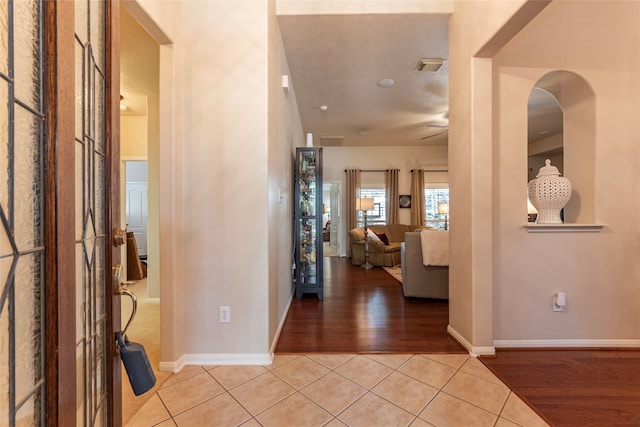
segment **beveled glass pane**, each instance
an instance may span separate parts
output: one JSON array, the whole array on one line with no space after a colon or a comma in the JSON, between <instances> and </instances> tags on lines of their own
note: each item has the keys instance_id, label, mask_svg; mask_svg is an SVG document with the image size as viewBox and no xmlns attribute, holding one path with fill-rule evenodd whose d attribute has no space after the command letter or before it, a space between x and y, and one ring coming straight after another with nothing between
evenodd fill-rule
<instances>
[{"instance_id":1,"label":"beveled glass pane","mask_svg":"<svg viewBox=\"0 0 640 427\"><path fill-rule=\"evenodd\" d=\"M106 15L105 8L105 2L102 0L91 0L89 5L90 9L90 32L91 42L94 47L93 50L94 60L99 70L105 73L105 19Z\"/></svg>"},{"instance_id":2,"label":"beveled glass pane","mask_svg":"<svg viewBox=\"0 0 640 427\"><path fill-rule=\"evenodd\" d=\"M0 425L4 426L8 424L8 400L5 396L9 396L9 340L9 327L8 314L9 310L5 309L6 310L0 310L0 396L4 396L0 400Z\"/></svg>"},{"instance_id":3,"label":"beveled glass pane","mask_svg":"<svg viewBox=\"0 0 640 427\"><path fill-rule=\"evenodd\" d=\"M104 409L106 404L104 402L104 397L103 400L98 412L97 417L96 415L95 427L99 427L106 426L108 425L107 420L107 415Z\"/></svg>"},{"instance_id":4,"label":"beveled glass pane","mask_svg":"<svg viewBox=\"0 0 640 427\"><path fill-rule=\"evenodd\" d=\"M76 347L76 423L77 426L84 426L85 412L85 389L84 382L85 384L84 345L84 340L81 340Z\"/></svg>"},{"instance_id":5,"label":"beveled glass pane","mask_svg":"<svg viewBox=\"0 0 640 427\"><path fill-rule=\"evenodd\" d=\"M83 207L76 219L81 226L80 243L76 254L84 270L77 272L77 293L81 289L85 304L83 308L84 364L83 393L85 423L96 426L107 425L108 403L106 396L106 328L107 315L105 307L106 277L108 265L106 258L106 209L107 205L105 147L105 82L103 76L105 68L105 36L106 2L99 0L77 0L76 5L76 15L81 14L83 19L75 18L85 49L76 48L76 75L84 74L81 86L77 85L76 92L83 102L76 100L77 114L83 118L82 123L76 122L77 141L76 153L80 157L76 164L76 185L84 190L82 194L76 194L76 201L81 200ZM87 25L86 42L84 24L87 17L90 21Z\"/></svg>"},{"instance_id":6,"label":"beveled glass pane","mask_svg":"<svg viewBox=\"0 0 640 427\"><path fill-rule=\"evenodd\" d=\"M92 212L88 212L86 215L84 230L83 242L85 247L86 261L87 265L92 268L94 253L95 255L95 233L94 222Z\"/></svg>"},{"instance_id":7,"label":"beveled glass pane","mask_svg":"<svg viewBox=\"0 0 640 427\"><path fill-rule=\"evenodd\" d=\"M14 29L14 63L15 97L40 113L40 65L40 30L39 26L40 4L39 0L22 0L13 2L15 22Z\"/></svg>"},{"instance_id":8,"label":"beveled glass pane","mask_svg":"<svg viewBox=\"0 0 640 427\"><path fill-rule=\"evenodd\" d=\"M13 260L13 248L11 244L10 235L9 236L10 231L5 228L4 224L0 220L0 257L5 257L10 256ZM3 275L0 269L0 281ZM0 210L4 208L0 206ZM0 285L0 290L2 287Z\"/></svg>"},{"instance_id":9,"label":"beveled glass pane","mask_svg":"<svg viewBox=\"0 0 640 427\"><path fill-rule=\"evenodd\" d=\"M104 318L102 318L97 326L96 347L96 394L99 398L106 393L106 376L105 374L106 370L105 333L105 325Z\"/></svg>"},{"instance_id":10,"label":"beveled glass pane","mask_svg":"<svg viewBox=\"0 0 640 427\"><path fill-rule=\"evenodd\" d=\"M106 238L102 237L97 240L96 245L96 257L94 266L96 275L95 278L96 308L96 316L105 316L106 312L105 301L105 294L106 290L105 281L105 263L107 262L105 250Z\"/></svg>"},{"instance_id":11,"label":"beveled glass pane","mask_svg":"<svg viewBox=\"0 0 640 427\"><path fill-rule=\"evenodd\" d=\"M20 256L17 263L15 282L15 333L16 337L15 344L15 361L16 377L20 379L16 384L16 401L20 401L25 398L42 375L40 358L42 345L42 330L41 326L42 316L42 306L40 285L41 281L41 267L35 253Z\"/></svg>"},{"instance_id":12,"label":"beveled glass pane","mask_svg":"<svg viewBox=\"0 0 640 427\"><path fill-rule=\"evenodd\" d=\"M106 234L106 225L105 218L106 214L105 173L105 159L100 155L96 154L95 157L95 217L95 232L98 236Z\"/></svg>"},{"instance_id":13,"label":"beveled glass pane","mask_svg":"<svg viewBox=\"0 0 640 427\"><path fill-rule=\"evenodd\" d=\"M94 84L95 86L95 112L96 116L95 127L96 125L95 133L96 151L103 154L105 153L105 142L106 136L105 127L106 123L105 116L105 83L102 75L97 72L96 71Z\"/></svg>"},{"instance_id":14,"label":"beveled glass pane","mask_svg":"<svg viewBox=\"0 0 640 427\"><path fill-rule=\"evenodd\" d=\"M75 283L76 305L76 327L75 340L76 344L81 343L84 337L85 310L84 275L83 273L84 269L84 251L83 246L80 242L75 245L75 263L76 273L75 275L76 279Z\"/></svg>"},{"instance_id":15,"label":"beveled glass pane","mask_svg":"<svg viewBox=\"0 0 640 427\"><path fill-rule=\"evenodd\" d=\"M85 207L84 200L85 189L84 184L85 180L84 157L84 144L76 140L75 143L75 220L75 240L77 241L82 239L84 227L83 228L84 211Z\"/></svg>"},{"instance_id":16,"label":"beveled glass pane","mask_svg":"<svg viewBox=\"0 0 640 427\"><path fill-rule=\"evenodd\" d=\"M88 42L88 4L86 0L80 0L74 2L75 28L75 34L80 40L83 45Z\"/></svg>"},{"instance_id":17,"label":"beveled glass pane","mask_svg":"<svg viewBox=\"0 0 640 427\"><path fill-rule=\"evenodd\" d=\"M8 76L8 60L9 56L8 41L9 28L8 15L8 1L2 1L0 4L0 72ZM3 96L0 100L6 100ZM0 425L2 420L0 418Z\"/></svg>"},{"instance_id":18,"label":"beveled glass pane","mask_svg":"<svg viewBox=\"0 0 640 427\"><path fill-rule=\"evenodd\" d=\"M95 93L94 89L95 73L95 67L93 67L91 59L89 57L89 68L87 72L87 78L85 82L87 92L85 106L85 126L84 130L86 135L91 139L93 139L95 135L95 122L96 118L95 113Z\"/></svg>"},{"instance_id":19,"label":"beveled glass pane","mask_svg":"<svg viewBox=\"0 0 640 427\"><path fill-rule=\"evenodd\" d=\"M16 413L16 426L25 427L33 427L41 425L39 417L40 416L39 411L36 406L35 399L34 397L30 397L24 404Z\"/></svg>"},{"instance_id":20,"label":"beveled glass pane","mask_svg":"<svg viewBox=\"0 0 640 427\"><path fill-rule=\"evenodd\" d=\"M9 168L8 164L9 156L9 124L10 120L9 116L8 83L0 78L0 203L8 210L8 195L9 197L8 186L9 181L8 172Z\"/></svg>"},{"instance_id":21,"label":"beveled glass pane","mask_svg":"<svg viewBox=\"0 0 640 427\"><path fill-rule=\"evenodd\" d=\"M15 170L20 172L14 175L15 188L14 193L14 224L16 244L21 251L31 249L42 244L41 221L42 214L41 207L41 197L43 193L41 175L41 155L40 120L30 112L16 105L15 120Z\"/></svg>"},{"instance_id":22,"label":"beveled glass pane","mask_svg":"<svg viewBox=\"0 0 640 427\"><path fill-rule=\"evenodd\" d=\"M84 68L84 48L76 39L75 48L75 104L75 138L78 140L83 140L83 120L84 114L83 110L84 92L83 88Z\"/></svg>"},{"instance_id":23,"label":"beveled glass pane","mask_svg":"<svg viewBox=\"0 0 640 427\"><path fill-rule=\"evenodd\" d=\"M13 256L9 257L0 258L0 295L4 294L5 290L8 286L12 285L9 280L10 273L14 258ZM3 310L7 310L8 299L4 301L4 306ZM0 303L2 303L1 299Z\"/></svg>"}]
</instances>

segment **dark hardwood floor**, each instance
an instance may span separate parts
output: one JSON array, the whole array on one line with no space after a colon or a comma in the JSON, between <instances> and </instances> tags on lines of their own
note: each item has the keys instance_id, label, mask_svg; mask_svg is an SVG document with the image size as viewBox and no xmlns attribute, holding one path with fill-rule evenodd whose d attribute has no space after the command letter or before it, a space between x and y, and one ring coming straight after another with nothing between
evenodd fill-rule
<instances>
[{"instance_id":1,"label":"dark hardwood floor","mask_svg":"<svg viewBox=\"0 0 640 427\"><path fill-rule=\"evenodd\" d=\"M276 353L311 353L334 352L363 353L468 353L465 349L447 334L448 305L446 301L404 298L399 283L381 268L365 271L351 265L348 258L329 257L324 259L325 277L324 301L319 301L315 294L306 295L300 300L293 300L276 349ZM640 426L640 350L498 350L495 357L480 357L481 361L552 426L563 427Z\"/></svg>"},{"instance_id":2,"label":"dark hardwood floor","mask_svg":"<svg viewBox=\"0 0 640 427\"><path fill-rule=\"evenodd\" d=\"M483 357L479 359L504 382L553 426L564 427L640 426L640 350L628 350L497 350L495 357Z\"/></svg>"},{"instance_id":3,"label":"dark hardwood floor","mask_svg":"<svg viewBox=\"0 0 640 427\"><path fill-rule=\"evenodd\" d=\"M315 294L306 294L299 300L293 300L276 348L276 353L342 352L357 353L468 353L465 349L447 334L448 316L448 301L402 297L402 285L380 267L366 271L351 265L349 258L324 257L324 300L320 301Z\"/></svg>"}]
</instances>

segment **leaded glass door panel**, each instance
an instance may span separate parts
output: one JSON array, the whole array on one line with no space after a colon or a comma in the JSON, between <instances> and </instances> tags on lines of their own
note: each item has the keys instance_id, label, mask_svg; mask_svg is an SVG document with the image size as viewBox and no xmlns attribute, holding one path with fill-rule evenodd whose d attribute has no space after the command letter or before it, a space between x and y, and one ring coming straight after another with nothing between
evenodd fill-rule
<instances>
[{"instance_id":1,"label":"leaded glass door panel","mask_svg":"<svg viewBox=\"0 0 640 427\"><path fill-rule=\"evenodd\" d=\"M119 301L111 285L111 267L119 261L119 251L112 249L112 230L120 224L112 222L111 212L118 212L118 151L117 146L119 74L117 39L118 2L90 1L0 0L0 426L64 425L97 426L120 424L120 363L115 353L114 332L119 329Z\"/></svg>"},{"instance_id":2,"label":"leaded glass door panel","mask_svg":"<svg viewBox=\"0 0 640 427\"><path fill-rule=\"evenodd\" d=\"M75 165L74 170L75 204L75 284L76 308L75 327L76 371L76 426L103 426L120 423L119 360L115 359L114 316L118 327L119 315L113 316L112 307L119 307L119 303L114 303L114 288L112 284L112 256L117 259L118 251L112 249L111 210L118 199L117 185L112 187L112 174L117 177L118 153L118 141L108 137L118 133L109 131L115 128L117 107L113 108L114 100L118 101L117 74L113 65L114 54L109 18L117 15L117 2L89 0L74 0L74 7L74 65L74 143Z\"/></svg>"},{"instance_id":3,"label":"leaded glass door panel","mask_svg":"<svg viewBox=\"0 0 640 427\"><path fill-rule=\"evenodd\" d=\"M41 3L26 0L13 2L0 1L0 283L0 426L44 424L46 394L44 361L46 334L45 330L44 269L44 229L43 225L44 193L43 161L44 157L44 118L45 110L42 84L43 52Z\"/></svg>"}]
</instances>

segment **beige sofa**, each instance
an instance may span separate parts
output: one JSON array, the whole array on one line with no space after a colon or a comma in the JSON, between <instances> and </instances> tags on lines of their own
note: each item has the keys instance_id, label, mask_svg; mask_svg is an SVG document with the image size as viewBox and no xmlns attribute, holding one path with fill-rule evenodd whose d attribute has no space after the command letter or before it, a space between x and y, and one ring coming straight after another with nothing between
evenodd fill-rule
<instances>
[{"instance_id":1,"label":"beige sofa","mask_svg":"<svg viewBox=\"0 0 640 427\"><path fill-rule=\"evenodd\" d=\"M449 293L449 266L427 266L423 265L422 246L420 232L409 232L405 234L405 241L402 246L401 253L402 262L403 294L406 297L416 297L442 299L448 299Z\"/></svg>"},{"instance_id":2,"label":"beige sofa","mask_svg":"<svg viewBox=\"0 0 640 427\"><path fill-rule=\"evenodd\" d=\"M369 262L375 266L384 266L391 267L401 263L400 245L404 240L404 236L406 232L412 231L425 227L418 225L391 224L389 225L376 225L368 227L369 241L368 245L369 251ZM349 231L349 236L351 248L352 265L362 265L365 261L364 228L356 228ZM390 243L386 244L378 239L374 233L380 235L384 233Z\"/></svg>"}]
</instances>

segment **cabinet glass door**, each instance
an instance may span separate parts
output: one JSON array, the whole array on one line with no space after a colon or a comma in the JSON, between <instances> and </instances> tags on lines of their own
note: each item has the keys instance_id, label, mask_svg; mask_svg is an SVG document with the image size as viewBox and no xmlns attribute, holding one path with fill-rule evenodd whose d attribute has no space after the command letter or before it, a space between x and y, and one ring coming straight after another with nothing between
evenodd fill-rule
<instances>
[{"instance_id":1,"label":"cabinet glass door","mask_svg":"<svg viewBox=\"0 0 640 427\"><path fill-rule=\"evenodd\" d=\"M296 166L296 211L295 215L296 227L295 245L296 259L296 297L300 299L303 293L317 293L319 298L322 299L322 239L318 238L321 228L322 213L321 148L298 148Z\"/></svg>"}]
</instances>

